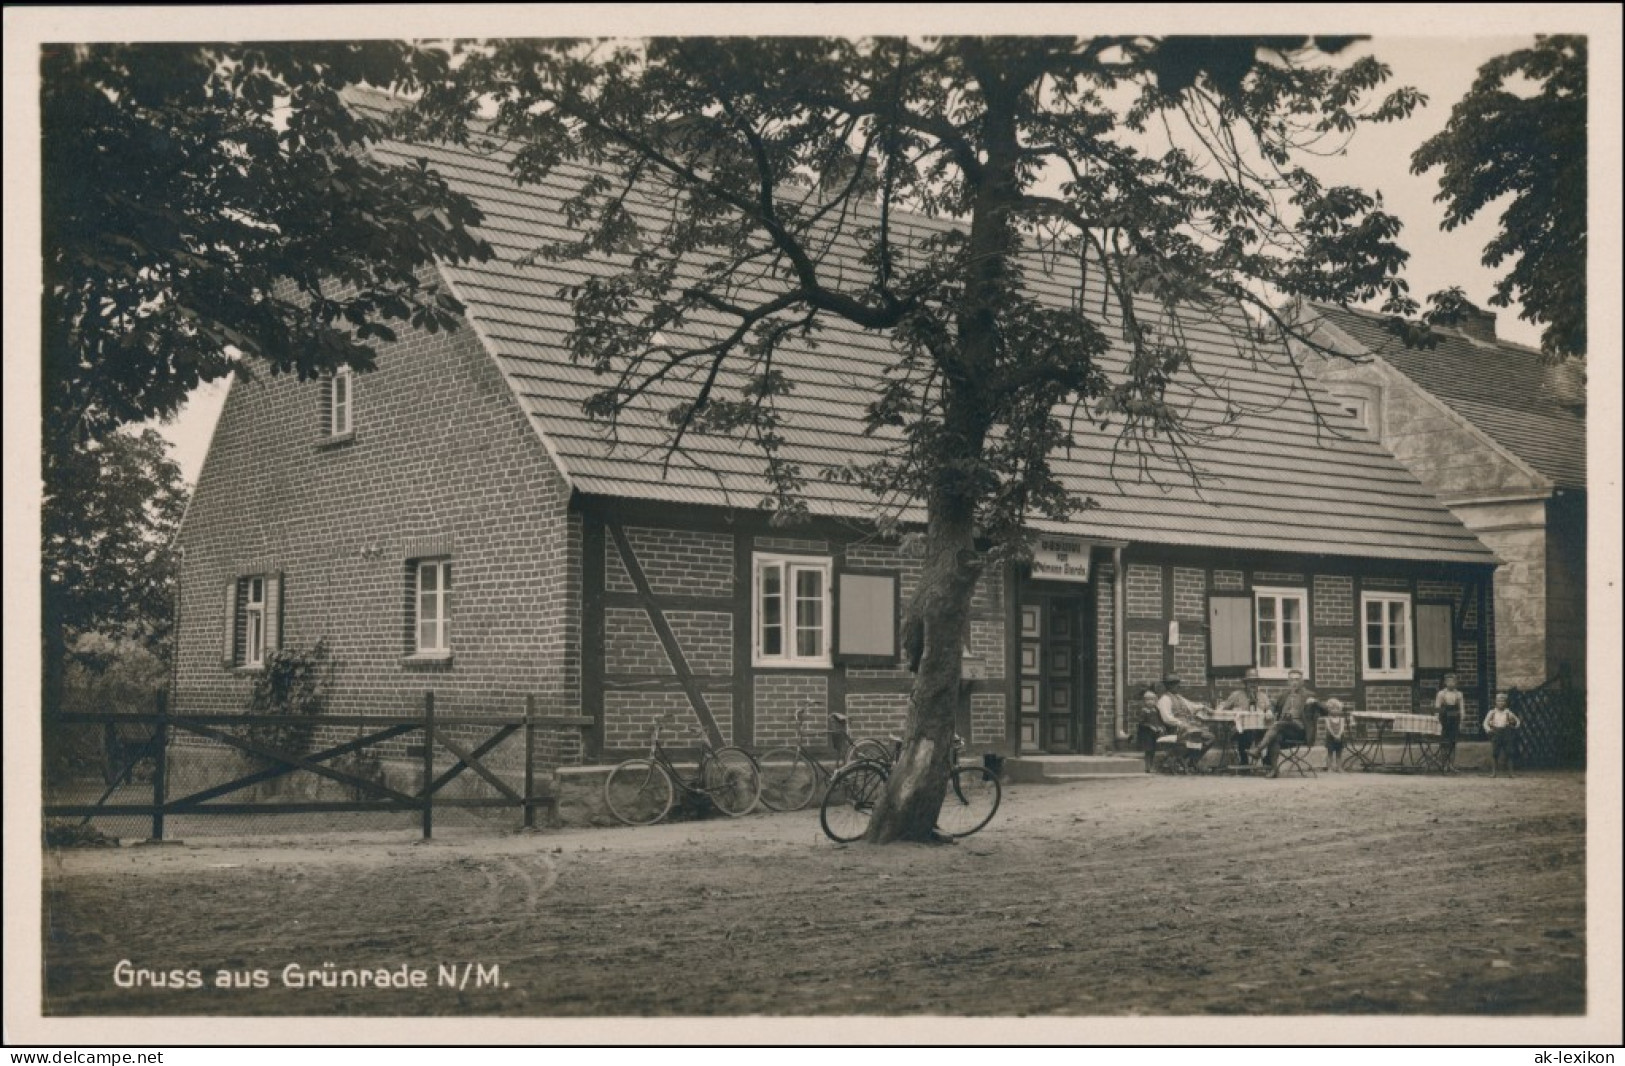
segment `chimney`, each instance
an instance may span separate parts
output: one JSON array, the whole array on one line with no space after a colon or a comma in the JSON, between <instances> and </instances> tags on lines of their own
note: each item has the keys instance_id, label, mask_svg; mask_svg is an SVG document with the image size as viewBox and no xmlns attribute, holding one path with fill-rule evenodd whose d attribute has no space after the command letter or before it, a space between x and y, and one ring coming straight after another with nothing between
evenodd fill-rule
<instances>
[{"instance_id":1,"label":"chimney","mask_svg":"<svg viewBox=\"0 0 1625 1066\"><path fill-rule=\"evenodd\" d=\"M1495 325L1497 316L1495 312L1485 311L1471 304L1465 304L1462 309L1461 317L1457 324L1459 331L1473 339L1493 344L1497 340Z\"/></svg>"},{"instance_id":2,"label":"chimney","mask_svg":"<svg viewBox=\"0 0 1625 1066\"><path fill-rule=\"evenodd\" d=\"M1558 405L1583 415L1586 405L1586 378L1584 360L1569 358L1559 363L1546 364L1543 371L1544 387Z\"/></svg>"}]
</instances>

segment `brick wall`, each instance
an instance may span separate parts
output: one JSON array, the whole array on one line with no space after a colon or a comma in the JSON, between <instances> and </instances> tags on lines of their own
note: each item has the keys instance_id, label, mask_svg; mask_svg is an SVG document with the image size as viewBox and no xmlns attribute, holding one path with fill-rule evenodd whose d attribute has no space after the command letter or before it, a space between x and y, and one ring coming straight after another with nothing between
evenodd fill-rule
<instances>
[{"instance_id":1,"label":"brick wall","mask_svg":"<svg viewBox=\"0 0 1625 1066\"><path fill-rule=\"evenodd\" d=\"M971 734L968 739L971 746L987 746L1001 744L1006 738L1005 718L1006 700L1002 693L977 692L972 694L970 701Z\"/></svg>"},{"instance_id":2,"label":"brick wall","mask_svg":"<svg viewBox=\"0 0 1625 1066\"><path fill-rule=\"evenodd\" d=\"M794 744L796 739L795 711L809 702L816 704L810 724L816 738L827 730L828 696L828 682L825 677L796 674L759 673L754 678L753 693L755 746L764 750L775 746ZM853 723L854 737L862 736Z\"/></svg>"},{"instance_id":3,"label":"brick wall","mask_svg":"<svg viewBox=\"0 0 1625 1066\"><path fill-rule=\"evenodd\" d=\"M1095 585L1095 642L1097 727L1096 752L1110 751L1116 740L1115 733L1118 710L1116 695L1115 606L1114 598L1115 568L1110 561L1096 564ZM1136 700L1136 694L1129 693L1130 705Z\"/></svg>"},{"instance_id":4,"label":"brick wall","mask_svg":"<svg viewBox=\"0 0 1625 1066\"><path fill-rule=\"evenodd\" d=\"M1127 680L1132 689L1142 688L1147 685L1160 683L1163 676L1163 650L1165 639L1161 632L1132 631L1127 632ZM1137 693L1130 691L1130 707L1137 703Z\"/></svg>"},{"instance_id":5,"label":"brick wall","mask_svg":"<svg viewBox=\"0 0 1625 1066\"><path fill-rule=\"evenodd\" d=\"M1353 580L1350 576L1317 574L1312 580L1313 624L1321 627L1352 626L1354 622Z\"/></svg>"},{"instance_id":6,"label":"brick wall","mask_svg":"<svg viewBox=\"0 0 1625 1066\"><path fill-rule=\"evenodd\" d=\"M1200 622L1206 618L1207 590L1206 571L1198 568L1174 567L1172 577L1174 618L1184 621L1189 620Z\"/></svg>"},{"instance_id":7,"label":"brick wall","mask_svg":"<svg viewBox=\"0 0 1625 1066\"><path fill-rule=\"evenodd\" d=\"M664 613L690 670L693 674L725 676L733 672L733 615L719 612L696 612L671 610Z\"/></svg>"},{"instance_id":8,"label":"brick wall","mask_svg":"<svg viewBox=\"0 0 1625 1066\"><path fill-rule=\"evenodd\" d=\"M1363 705L1362 709L1380 712L1397 713L1406 713L1414 710L1417 702L1412 686L1391 684L1374 684L1365 686Z\"/></svg>"},{"instance_id":9,"label":"brick wall","mask_svg":"<svg viewBox=\"0 0 1625 1066\"><path fill-rule=\"evenodd\" d=\"M846 712L849 716L849 726L854 739L874 738L883 740L887 736L901 733L908 713L909 697L907 693L848 693L846 700Z\"/></svg>"},{"instance_id":10,"label":"brick wall","mask_svg":"<svg viewBox=\"0 0 1625 1066\"><path fill-rule=\"evenodd\" d=\"M789 554L825 555L830 552L830 541L821 539L768 536L757 536L753 538L753 547L759 551Z\"/></svg>"},{"instance_id":11,"label":"brick wall","mask_svg":"<svg viewBox=\"0 0 1625 1066\"><path fill-rule=\"evenodd\" d=\"M1213 573L1213 587L1215 591L1224 592L1238 592L1245 590L1245 582L1244 573L1239 570L1216 569Z\"/></svg>"},{"instance_id":12,"label":"brick wall","mask_svg":"<svg viewBox=\"0 0 1625 1066\"><path fill-rule=\"evenodd\" d=\"M1162 570L1160 566L1131 565L1127 565L1126 584L1127 615L1131 618L1159 618L1163 616Z\"/></svg>"},{"instance_id":13,"label":"brick wall","mask_svg":"<svg viewBox=\"0 0 1625 1066\"><path fill-rule=\"evenodd\" d=\"M605 670L610 673L661 675L674 675L675 671L646 612L640 608L608 608L605 612Z\"/></svg>"},{"instance_id":14,"label":"brick wall","mask_svg":"<svg viewBox=\"0 0 1625 1066\"><path fill-rule=\"evenodd\" d=\"M1356 646L1354 638L1319 635L1313 638L1311 677L1317 690L1326 695L1339 695L1345 698L1352 693L1356 679Z\"/></svg>"},{"instance_id":15,"label":"brick wall","mask_svg":"<svg viewBox=\"0 0 1625 1066\"><path fill-rule=\"evenodd\" d=\"M698 741L677 734L703 734L701 722L685 693L679 690L617 690L604 693L604 744L607 749L621 751L641 751L646 749L651 729L657 719L664 718L677 724L671 732L663 732L662 743L669 747L693 747ZM726 743L731 742L731 697L726 693L707 691L705 695L706 703Z\"/></svg>"},{"instance_id":16,"label":"brick wall","mask_svg":"<svg viewBox=\"0 0 1625 1066\"><path fill-rule=\"evenodd\" d=\"M725 597L733 593L733 539L731 535L704 531L660 529L628 526L624 532L654 595L701 595ZM606 536L606 586L613 591L632 591L634 586L621 560L613 538Z\"/></svg>"},{"instance_id":17,"label":"brick wall","mask_svg":"<svg viewBox=\"0 0 1625 1066\"><path fill-rule=\"evenodd\" d=\"M568 487L471 328L436 334L404 331L399 341L381 347L376 371L353 376L354 433L340 442L322 436L323 384L263 373L232 385L179 540L185 554L180 576L176 711L199 712L243 710L254 675L222 667L226 583L247 574L282 573L282 646L292 648L327 642L334 665L330 705L336 713L417 713L425 690L434 690L440 713L510 715L522 712L526 695L536 695L545 713L578 713L579 697L580 525L568 515ZM425 544L451 557L450 662L411 662L409 560Z\"/></svg>"}]
</instances>

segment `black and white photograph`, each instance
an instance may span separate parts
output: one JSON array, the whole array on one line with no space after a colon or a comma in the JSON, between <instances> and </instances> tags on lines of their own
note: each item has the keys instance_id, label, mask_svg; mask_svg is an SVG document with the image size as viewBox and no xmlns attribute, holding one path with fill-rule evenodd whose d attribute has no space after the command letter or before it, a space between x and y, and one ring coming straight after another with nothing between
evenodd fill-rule
<instances>
[{"instance_id":1,"label":"black and white photograph","mask_svg":"<svg viewBox=\"0 0 1625 1066\"><path fill-rule=\"evenodd\" d=\"M1585 5L1463 8L1035 5L1013 17L950 6L434 7L10 9L6 13L6 1042L20 1044L523 1042L1618 1046L1620 1032L1619 9Z\"/></svg>"}]
</instances>

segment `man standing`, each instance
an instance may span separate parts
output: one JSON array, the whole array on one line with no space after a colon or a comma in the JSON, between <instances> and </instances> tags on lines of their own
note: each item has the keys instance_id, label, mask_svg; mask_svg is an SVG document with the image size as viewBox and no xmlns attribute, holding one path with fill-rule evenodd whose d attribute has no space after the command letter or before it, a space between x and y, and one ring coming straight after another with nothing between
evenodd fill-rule
<instances>
[{"instance_id":1,"label":"man standing","mask_svg":"<svg viewBox=\"0 0 1625 1066\"><path fill-rule=\"evenodd\" d=\"M1272 766L1282 740L1290 740L1301 744L1309 741L1309 714L1321 712L1324 708L1311 689L1305 686L1302 671L1293 668L1288 675L1288 689L1277 698L1274 705L1275 720L1266 731L1260 741L1251 751L1254 756L1263 756L1265 765Z\"/></svg>"},{"instance_id":2,"label":"man standing","mask_svg":"<svg viewBox=\"0 0 1625 1066\"><path fill-rule=\"evenodd\" d=\"M1243 688L1233 690L1220 705L1218 709L1243 712L1261 712L1268 720L1271 710L1270 700L1260 692L1260 681L1257 668L1247 667L1242 676ZM1260 730L1236 730L1235 742L1240 766L1248 765L1249 750L1259 739L1262 734Z\"/></svg>"}]
</instances>

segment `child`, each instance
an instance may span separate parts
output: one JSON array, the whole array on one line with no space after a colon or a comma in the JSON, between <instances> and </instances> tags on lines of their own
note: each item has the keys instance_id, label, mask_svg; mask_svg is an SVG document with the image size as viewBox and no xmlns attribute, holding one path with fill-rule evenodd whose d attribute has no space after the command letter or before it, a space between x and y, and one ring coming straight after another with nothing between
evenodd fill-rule
<instances>
[{"instance_id":1,"label":"child","mask_svg":"<svg viewBox=\"0 0 1625 1066\"><path fill-rule=\"evenodd\" d=\"M1458 688L1458 676L1454 672L1443 675L1443 686L1436 696L1435 709L1441 725L1441 753L1443 765L1447 772L1453 772L1455 751L1457 744L1464 703L1462 694Z\"/></svg>"},{"instance_id":2,"label":"child","mask_svg":"<svg viewBox=\"0 0 1625 1066\"><path fill-rule=\"evenodd\" d=\"M1497 776L1500 769L1504 764L1508 778L1513 777L1512 754L1516 730L1521 727L1521 721L1509 708L1509 699L1506 692L1498 692L1495 696L1495 706L1485 718L1483 727L1492 739L1492 777Z\"/></svg>"},{"instance_id":3,"label":"child","mask_svg":"<svg viewBox=\"0 0 1625 1066\"><path fill-rule=\"evenodd\" d=\"M1153 687L1145 687L1142 692L1142 703L1138 711L1138 719L1137 738L1144 755L1146 773L1152 772L1156 749L1156 741L1162 736L1164 731L1158 706L1158 694Z\"/></svg>"},{"instance_id":4,"label":"child","mask_svg":"<svg viewBox=\"0 0 1625 1066\"><path fill-rule=\"evenodd\" d=\"M1328 772L1340 772L1348 721L1343 712L1344 708L1340 700L1334 698L1326 701L1323 722L1325 728L1326 768Z\"/></svg>"}]
</instances>

